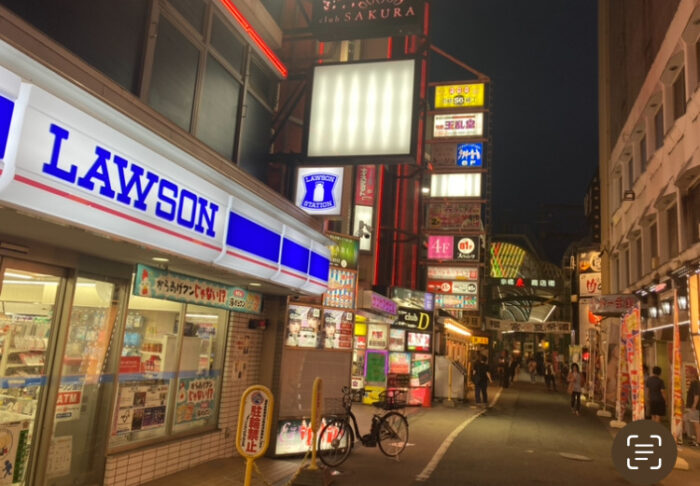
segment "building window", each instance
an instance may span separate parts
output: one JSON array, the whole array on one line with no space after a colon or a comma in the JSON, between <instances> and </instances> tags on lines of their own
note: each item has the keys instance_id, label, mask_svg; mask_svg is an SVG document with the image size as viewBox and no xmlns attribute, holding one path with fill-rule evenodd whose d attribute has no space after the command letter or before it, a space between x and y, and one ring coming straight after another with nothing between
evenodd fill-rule
<instances>
[{"instance_id":1,"label":"building window","mask_svg":"<svg viewBox=\"0 0 700 486\"><path fill-rule=\"evenodd\" d=\"M123 344L120 361L120 375L109 446L114 448L197 429L213 429L216 425L228 323L228 314L226 310L132 295L129 300ZM201 397L197 397L197 390L205 392ZM189 390L195 391L193 400Z\"/></svg>"},{"instance_id":2,"label":"building window","mask_svg":"<svg viewBox=\"0 0 700 486\"><path fill-rule=\"evenodd\" d=\"M690 245L700 242L700 183L698 183L689 189L687 193L683 198L683 206L685 214L685 222L684 227L687 228L688 233L687 242Z\"/></svg>"},{"instance_id":3,"label":"building window","mask_svg":"<svg viewBox=\"0 0 700 486\"><path fill-rule=\"evenodd\" d=\"M614 258L613 264L614 264L615 287L618 292L622 289L621 280L621 260L618 253Z\"/></svg>"},{"instance_id":4,"label":"building window","mask_svg":"<svg viewBox=\"0 0 700 486\"><path fill-rule=\"evenodd\" d=\"M642 248L642 240L641 235L634 240L634 254L633 281L639 280L644 273L643 269Z\"/></svg>"},{"instance_id":5,"label":"building window","mask_svg":"<svg viewBox=\"0 0 700 486\"><path fill-rule=\"evenodd\" d=\"M630 251L629 246L624 250L624 260L625 270L623 274L624 276L624 282L622 282L621 288L626 288L632 280L632 273L631 264Z\"/></svg>"},{"instance_id":6,"label":"building window","mask_svg":"<svg viewBox=\"0 0 700 486\"><path fill-rule=\"evenodd\" d=\"M655 145L656 151L663 146L664 138L664 130L663 111L663 107L660 107L656 113L654 117L655 137Z\"/></svg>"},{"instance_id":7,"label":"building window","mask_svg":"<svg viewBox=\"0 0 700 486\"><path fill-rule=\"evenodd\" d=\"M669 257L673 257L678 255L679 251L678 230L677 207L674 205L666 211L667 221L667 229L668 243Z\"/></svg>"},{"instance_id":8,"label":"building window","mask_svg":"<svg viewBox=\"0 0 700 486\"><path fill-rule=\"evenodd\" d=\"M632 191L635 180L634 171L634 159L630 158L627 164L628 188L628 189Z\"/></svg>"},{"instance_id":9,"label":"building window","mask_svg":"<svg viewBox=\"0 0 700 486\"><path fill-rule=\"evenodd\" d=\"M620 174L617 179L617 194L618 208L621 204L623 199L624 190L623 185L623 178L621 174Z\"/></svg>"},{"instance_id":10,"label":"building window","mask_svg":"<svg viewBox=\"0 0 700 486\"><path fill-rule=\"evenodd\" d=\"M657 225L655 222L650 225L649 230L649 238L650 254L652 261L651 268L653 269L657 267L658 265L659 250L658 245L658 234Z\"/></svg>"},{"instance_id":11,"label":"building window","mask_svg":"<svg viewBox=\"0 0 700 486\"><path fill-rule=\"evenodd\" d=\"M641 138L640 142L640 156L641 162L640 166L641 168L641 172L644 172L646 169L648 161L647 147L647 143L646 134Z\"/></svg>"},{"instance_id":12,"label":"building window","mask_svg":"<svg viewBox=\"0 0 700 486\"><path fill-rule=\"evenodd\" d=\"M673 84L673 97L674 119L677 119L684 115L686 110L686 100L685 77L685 69L683 66L680 71Z\"/></svg>"}]
</instances>

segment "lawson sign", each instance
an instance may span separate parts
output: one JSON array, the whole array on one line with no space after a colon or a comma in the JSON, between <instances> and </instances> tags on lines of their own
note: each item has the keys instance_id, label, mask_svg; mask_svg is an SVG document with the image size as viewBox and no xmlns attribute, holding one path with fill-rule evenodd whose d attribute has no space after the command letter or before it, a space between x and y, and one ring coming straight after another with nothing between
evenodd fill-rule
<instances>
[{"instance_id":1,"label":"lawson sign","mask_svg":"<svg viewBox=\"0 0 700 486\"><path fill-rule=\"evenodd\" d=\"M330 254L325 237L299 225L292 227L269 211L260 211L261 201L256 201L245 189L237 187L234 195L194 173L202 164L172 146L165 147L179 160L185 160L187 164L177 163L36 86L21 81L20 77L0 66L0 201L39 212L70 223L139 244L150 246L316 294L322 294L327 288ZM121 116L97 100L103 120Z\"/></svg>"},{"instance_id":2,"label":"lawson sign","mask_svg":"<svg viewBox=\"0 0 700 486\"><path fill-rule=\"evenodd\" d=\"M341 204L343 181L343 167L336 167L334 168L300 168L298 171L296 194L296 205L309 214L318 215L337 215L341 214Z\"/></svg>"}]
</instances>

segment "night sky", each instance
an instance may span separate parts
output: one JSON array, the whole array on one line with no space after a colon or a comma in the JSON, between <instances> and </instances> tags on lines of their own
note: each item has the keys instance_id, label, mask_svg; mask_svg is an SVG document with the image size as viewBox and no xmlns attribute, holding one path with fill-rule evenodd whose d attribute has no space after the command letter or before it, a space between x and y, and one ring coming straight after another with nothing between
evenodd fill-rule
<instances>
[{"instance_id":1,"label":"night sky","mask_svg":"<svg viewBox=\"0 0 700 486\"><path fill-rule=\"evenodd\" d=\"M573 238L561 233L584 233L583 198L597 167L597 24L596 2L589 0L433 0L431 10L431 35L433 44L491 78L493 85L493 166L493 220L495 232L515 232L524 227L539 241L546 259L558 263L565 248ZM434 53L431 57L430 81L468 80L472 75ZM559 228L559 239L552 232L548 238L547 228ZM559 211L555 208L573 205L580 207Z\"/></svg>"}]
</instances>

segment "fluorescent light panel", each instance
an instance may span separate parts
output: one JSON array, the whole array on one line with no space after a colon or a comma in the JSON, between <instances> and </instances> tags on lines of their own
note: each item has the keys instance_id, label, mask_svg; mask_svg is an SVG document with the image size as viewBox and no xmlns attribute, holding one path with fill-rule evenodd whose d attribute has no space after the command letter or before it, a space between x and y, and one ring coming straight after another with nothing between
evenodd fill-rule
<instances>
[{"instance_id":1,"label":"fluorescent light panel","mask_svg":"<svg viewBox=\"0 0 700 486\"><path fill-rule=\"evenodd\" d=\"M481 197L481 173L456 173L454 174L431 174L431 184L430 197Z\"/></svg>"},{"instance_id":2,"label":"fluorescent light panel","mask_svg":"<svg viewBox=\"0 0 700 486\"><path fill-rule=\"evenodd\" d=\"M309 157L336 156L406 155L411 153L415 67L415 60L394 61L316 66L314 74L309 129L308 153Z\"/></svg>"}]
</instances>

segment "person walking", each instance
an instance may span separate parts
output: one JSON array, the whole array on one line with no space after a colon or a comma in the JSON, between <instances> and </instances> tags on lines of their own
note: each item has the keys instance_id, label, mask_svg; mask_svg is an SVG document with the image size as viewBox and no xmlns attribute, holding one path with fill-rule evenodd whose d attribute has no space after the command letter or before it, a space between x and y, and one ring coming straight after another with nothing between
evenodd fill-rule
<instances>
[{"instance_id":1,"label":"person walking","mask_svg":"<svg viewBox=\"0 0 700 486\"><path fill-rule=\"evenodd\" d=\"M577 363L572 363L570 371L567 378L568 386L568 391L571 396L571 406L572 410L576 415L580 415L580 401L582 385L582 376L579 370L579 367Z\"/></svg>"},{"instance_id":2,"label":"person walking","mask_svg":"<svg viewBox=\"0 0 700 486\"><path fill-rule=\"evenodd\" d=\"M528 362L528 371L530 375L531 383L536 383L537 365L536 360L532 357L531 356Z\"/></svg>"},{"instance_id":3,"label":"person walking","mask_svg":"<svg viewBox=\"0 0 700 486\"><path fill-rule=\"evenodd\" d=\"M475 386L475 401L477 405L481 404L488 405L488 397L487 390L488 384L492 382L491 376L488 367L486 356L482 356L475 362L472 372L472 381Z\"/></svg>"},{"instance_id":4,"label":"person walking","mask_svg":"<svg viewBox=\"0 0 700 486\"><path fill-rule=\"evenodd\" d=\"M694 439L692 439L692 444L696 447L700 446L700 382L698 379L698 372L693 368L688 377L690 381L688 388L685 405L685 421L691 423L694 429ZM688 436L692 435L690 430L688 430Z\"/></svg>"},{"instance_id":5,"label":"person walking","mask_svg":"<svg viewBox=\"0 0 700 486\"><path fill-rule=\"evenodd\" d=\"M498 372L501 386L504 388L508 388L509 384L509 361L508 352L505 350L503 350L499 358L498 365Z\"/></svg>"},{"instance_id":6,"label":"person walking","mask_svg":"<svg viewBox=\"0 0 700 486\"><path fill-rule=\"evenodd\" d=\"M652 375L646 381L646 386L649 398L651 419L656 422L660 422L666 413L666 391L664 383L660 376L662 369L658 366L654 366L652 369Z\"/></svg>"},{"instance_id":7,"label":"person walking","mask_svg":"<svg viewBox=\"0 0 700 486\"><path fill-rule=\"evenodd\" d=\"M557 391L555 375L554 366L551 360L548 360L545 365L545 382L548 390Z\"/></svg>"}]
</instances>

